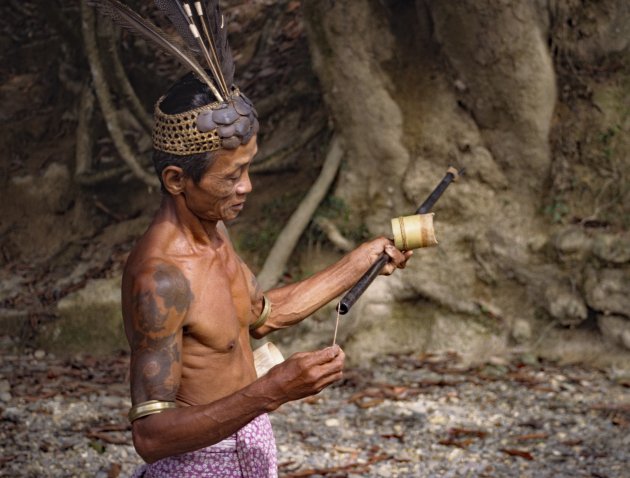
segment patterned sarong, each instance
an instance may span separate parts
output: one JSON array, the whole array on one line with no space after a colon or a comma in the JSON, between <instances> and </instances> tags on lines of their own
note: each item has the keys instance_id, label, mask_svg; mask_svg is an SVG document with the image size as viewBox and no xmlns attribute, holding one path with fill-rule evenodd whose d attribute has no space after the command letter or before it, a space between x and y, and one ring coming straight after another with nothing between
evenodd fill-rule
<instances>
[{"instance_id":1,"label":"patterned sarong","mask_svg":"<svg viewBox=\"0 0 630 478\"><path fill-rule=\"evenodd\" d=\"M233 435L226 439L212 446L197 451L169 457L147 465L142 465L134 474L132 478L277 478L277 468L276 445L268 415L264 414L256 418Z\"/></svg>"}]
</instances>

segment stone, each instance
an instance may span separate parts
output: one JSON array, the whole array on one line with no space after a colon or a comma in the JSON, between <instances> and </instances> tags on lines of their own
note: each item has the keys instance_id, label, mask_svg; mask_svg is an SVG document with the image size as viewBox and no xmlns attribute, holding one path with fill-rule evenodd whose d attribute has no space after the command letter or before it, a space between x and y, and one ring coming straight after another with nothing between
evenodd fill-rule
<instances>
[{"instance_id":1,"label":"stone","mask_svg":"<svg viewBox=\"0 0 630 478\"><path fill-rule=\"evenodd\" d=\"M529 353L523 353L523 354L519 356L519 359L522 364L532 366L538 366L540 363L538 358L535 354Z\"/></svg>"},{"instance_id":2,"label":"stone","mask_svg":"<svg viewBox=\"0 0 630 478\"><path fill-rule=\"evenodd\" d=\"M99 398L102 405L109 408L117 408L124 407L123 403L127 400L121 397L105 395Z\"/></svg>"},{"instance_id":3,"label":"stone","mask_svg":"<svg viewBox=\"0 0 630 478\"><path fill-rule=\"evenodd\" d=\"M433 425L445 425L449 423L449 418L447 417L448 416L435 414L436 415L430 415L428 419L428 422Z\"/></svg>"},{"instance_id":4,"label":"stone","mask_svg":"<svg viewBox=\"0 0 630 478\"><path fill-rule=\"evenodd\" d=\"M490 152L485 147L477 145L472 147L471 150L474 160L471 165L476 171L484 182L492 186L497 189L506 189L509 185L509 181L503 173Z\"/></svg>"},{"instance_id":5,"label":"stone","mask_svg":"<svg viewBox=\"0 0 630 478\"><path fill-rule=\"evenodd\" d=\"M593 247L593 251L596 256L605 261L617 264L620 264L630 262L630 233L626 233L620 234L602 234L597 236L594 241Z\"/></svg>"},{"instance_id":6,"label":"stone","mask_svg":"<svg viewBox=\"0 0 630 478\"><path fill-rule=\"evenodd\" d=\"M60 356L70 356L81 352L93 355L107 355L128 349L123 326L120 296L120 277L111 279L98 279L88 282L84 288L65 297L59 301L57 308L60 318L43 326L37 340L39 347L47 351L55 353Z\"/></svg>"},{"instance_id":7,"label":"stone","mask_svg":"<svg viewBox=\"0 0 630 478\"><path fill-rule=\"evenodd\" d=\"M609 315L610 316L602 315L597 318L598 326L603 336L616 343L623 346L628 349L630 349L630 320L624 317Z\"/></svg>"},{"instance_id":8,"label":"stone","mask_svg":"<svg viewBox=\"0 0 630 478\"><path fill-rule=\"evenodd\" d=\"M522 319L517 319L513 321L512 327L511 334L516 343L521 344L525 343L530 341L532 337L532 332L530 323L526 320Z\"/></svg>"},{"instance_id":9,"label":"stone","mask_svg":"<svg viewBox=\"0 0 630 478\"><path fill-rule=\"evenodd\" d=\"M568 255L575 256L582 258L588 255L592 248L593 240L582 228L571 226L563 230L554 237L553 243L557 251L563 255Z\"/></svg>"},{"instance_id":10,"label":"stone","mask_svg":"<svg viewBox=\"0 0 630 478\"><path fill-rule=\"evenodd\" d=\"M21 407L9 407L3 410L5 411L0 411L0 416L3 421L7 421L17 423L21 421L23 410Z\"/></svg>"},{"instance_id":11,"label":"stone","mask_svg":"<svg viewBox=\"0 0 630 478\"><path fill-rule=\"evenodd\" d=\"M599 269L589 268L585 275L584 288L587 304L592 308L605 314L620 315L628 315L630 312L630 269Z\"/></svg>"},{"instance_id":12,"label":"stone","mask_svg":"<svg viewBox=\"0 0 630 478\"><path fill-rule=\"evenodd\" d=\"M558 320L560 324L568 326L571 325L577 325L586 319L588 315L587 309L581 297L563 285L554 283L547 286L544 291L545 307L551 316Z\"/></svg>"}]
</instances>

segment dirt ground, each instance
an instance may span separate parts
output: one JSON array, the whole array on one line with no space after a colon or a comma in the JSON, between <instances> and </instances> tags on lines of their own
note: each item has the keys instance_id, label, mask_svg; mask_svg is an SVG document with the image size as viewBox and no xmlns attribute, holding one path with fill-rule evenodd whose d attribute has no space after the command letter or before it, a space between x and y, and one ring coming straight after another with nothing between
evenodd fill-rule
<instances>
[{"instance_id":1,"label":"dirt ground","mask_svg":"<svg viewBox=\"0 0 630 478\"><path fill-rule=\"evenodd\" d=\"M343 381L313 397L284 405L271 415L277 443L280 478L438 477L561 477L624 478L630 465L630 397L628 383L615 382L601 372L587 367L562 366L525 356L502 359L472 367L464 366L455 354L382 355L368 367L347 368ZM7 337L0 337L0 476L127 478L141 462L132 445L130 427L125 416L130 405L128 395L128 355L98 359L85 354L61 360L39 350L13 350Z\"/></svg>"}]
</instances>

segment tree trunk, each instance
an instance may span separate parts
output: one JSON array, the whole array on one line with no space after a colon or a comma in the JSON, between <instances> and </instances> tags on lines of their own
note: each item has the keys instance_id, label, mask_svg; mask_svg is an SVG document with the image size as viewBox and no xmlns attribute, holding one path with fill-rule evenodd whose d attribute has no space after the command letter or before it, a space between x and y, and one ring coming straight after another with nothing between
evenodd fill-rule
<instances>
[{"instance_id":1,"label":"tree trunk","mask_svg":"<svg viewBox=\"0 0 630 478\"><path fill-rule=\"evenodd\" d=\"M575 124L555 86L571 79L557 54L579 57L582 63L597 63L612 52L628 62L628 40L618 33L628 25L629 9L620 1L611 0L580 10L581 2L565 3L561 8L541 2L445 1L385 1L323 2L304 0L305 21L315 68L324 89L326 104L347 150L347 161L340 175L336 192L372 234L388 233L389 218L413 212L450 165L467 168L463 180L450 188L434 209L439 249L417 252L407 270L395 279L379 279L357 305L347 344L358 355L372 351L447 347L478 358L508 346L515 338L539 346L538 333L550 321L559 326L575 326L609 313L593 301L593 273L584 272L597 253L592 241L609 241L616 250L629 250L630 240L625 230L629 223L622 203L611 207L620 214L606 231L575 226L580 200L577 190L569 201L575 208L558 219L550 208L549 196L558 188L558 170L566 173L568 161L583 162L585 158L562 158L563 169L558 167L549 141L562 123ZM627 198L628 144L618 133L630 129L628 108L588 101L578 121L582 130L566 135L574 147L604 113L616 125L613 133L616 161L609 161L616 195ZM565 28L582 28L588 18L591 33L580 49ZM608 73L608 87L629 81L627 68ZM573 246L583 249L579 260L567 264L561 255ZM614 263L625 271L616 279L628 278L628 253ZM630 104L630 92L614 88L615 99ZM604 88L584 73L582 79L592 91ZM568 234L588 236L577 244L560 240ZM605 270L613 264L599 255L594 269ZM531 331L525 339L517 332L524 325ZM630 326L630 311L622 314ZM602 177L592 179L602 186Z\"/></svg>"}]
</instances>

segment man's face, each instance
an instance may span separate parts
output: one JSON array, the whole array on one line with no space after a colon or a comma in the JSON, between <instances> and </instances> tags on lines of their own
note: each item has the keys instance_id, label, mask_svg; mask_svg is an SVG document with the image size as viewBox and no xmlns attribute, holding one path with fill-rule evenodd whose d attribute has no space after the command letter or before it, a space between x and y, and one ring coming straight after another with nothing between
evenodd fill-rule
<instances>
[{"instance_id":1,"label":"man's face","mask_svg":"<svg viewBox=\"0 0 630 478\"><path fill-rule=\"evenodd\" d=\"M249 176L249 166L257 151L256 135L246 145L242 145L234 150L222 150L217 153L215 160L196 185L191 178L186 179L186 185L183 193L188 207L191 211L202 220L215 221L229 221L235 219L243 208L247 194L251 193L252 187Z\"/></svg>"}]
</instances>

